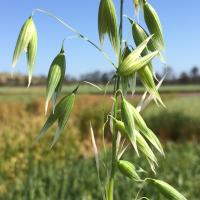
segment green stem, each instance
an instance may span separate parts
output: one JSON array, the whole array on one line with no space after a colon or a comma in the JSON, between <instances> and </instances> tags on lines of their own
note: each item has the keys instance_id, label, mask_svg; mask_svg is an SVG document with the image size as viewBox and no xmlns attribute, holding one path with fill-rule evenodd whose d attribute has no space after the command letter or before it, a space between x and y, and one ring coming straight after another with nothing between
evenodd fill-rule
<instances>
[{"instance_id":1,"label":"green stem","mask_svg":"<svg viewBox=\"0 0 200 200\"><path fill-rule=\"evenodd\" d=\"M120 4L120 18L119 33L120 46L120 50L119 57L120 59L122 55L122 46L123 32L123 12L124 0L119 0L121 1Z\"/></svg>"},{"instance_id":2,"label":"green stem","mask_svg":"<svg viewBox=\"0 0 200 200\"><path fill-rule=\"evenodd\" d=\"M109 181L108 186L108 200L113 200L114 192L114 179L116 168L117 160L116 145L117 135L117 131L115 127L115 122L113 122L113 130L112 147L112 161L111 172ZM116 93L115 101L116 100L114 107L114 118L117 118L118 102L118 93ZM119 91L120 77L117 77L116 85L115 86L115 91L116 89L115 93L118 89Z\"/></svg>"},{"instance_id":3,"label":"green stem","mask_svg":"<svg viewBox=\"0 0 200 200\"><path fill-rule=\"evenodd\" d=\"M74 33L80 38L88 42L89 43L99 51L101 52L108 62L116 68L116 66L112 61L108 55L107 55L105 51L104 51L98 46L88 38L79 32L74 28L68 24L58 17L51 13L45 10L39 9L34 9L32 12L32 17L36 11L37 12L43 13L55 19L65 27L69 30Z\"/></svg>"},{"instance_id":4,"label":"green stem","mask_svg":"<svg viewBox=\"0 0 200 200\"><path fill-rule=\"evenodd\" d=\"M114 196L114 180L116 168L117 161L116 148L117 132L115 126L115 122L113 122L113 130L112 147L112 161L111 172L109 181L108 186L108 200L113 200ZM122 53L122 48L123 30L123 10L124 0L120 0L120 17L119 34L120 48L118 64L119 65L121 61ZM117 118L118 102L118 94L117 92L115 98L116 100L114 108L114 118ZM114 87L115 88L115 92L119 90L120 84L120 77L117 77L116 83Z\"/></svg>"}]
</instances>

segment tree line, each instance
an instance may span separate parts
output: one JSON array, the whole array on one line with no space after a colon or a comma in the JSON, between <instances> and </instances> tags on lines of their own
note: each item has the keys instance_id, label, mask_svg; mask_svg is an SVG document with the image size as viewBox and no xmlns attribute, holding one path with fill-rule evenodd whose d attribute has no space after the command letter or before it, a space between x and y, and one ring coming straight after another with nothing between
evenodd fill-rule
<instances>
[{"instance_id":1,"label":"tree line","mask_svg":"<svg viewBox=\"0 0 200 200\"><path fill-rule=\"evenodd\" d=\"M173 69L174 68L169 67L164 71L160 74L156 73L156 78L161 79L165 73L167 74L165 79L164 84L170 85L177 84L200 84L200 70L198 66L194 66L187 72L182 72L178 75L176 75ZM65 84L71 84L76 83L82 81L87 81L92 82L98 84L105 84L111 79L114 74L114 71L108 72L102 72L97 70L91 73L87 73L82 75L78 78L69 75L65 77ZM28 80L26 75L23 75L18 73L13 75L13 78L10 74L6 73L0 73L0 86L27 86L27 82ZM32 85L35 86L41 86L45 85L46 81L46 76L40 75L42 76L34 76L32 80ZM138 80L138 84L142 84L139 82L139 78Z\"/></svg>"}]
</instances>

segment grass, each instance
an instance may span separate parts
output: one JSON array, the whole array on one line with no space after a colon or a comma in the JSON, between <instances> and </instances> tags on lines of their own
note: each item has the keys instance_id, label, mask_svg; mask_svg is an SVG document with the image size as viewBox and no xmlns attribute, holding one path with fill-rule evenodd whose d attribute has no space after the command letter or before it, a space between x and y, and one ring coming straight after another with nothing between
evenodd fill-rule
<instances>
[{"instance_id":1,"label":"grass","mask_svg":"<svg viewBox=\"0 0 200 200\"><path fill-rule=\"evenodd\" d=\"M43 158L39 159L33 155L37 154L32 150L27 155L27 168L25 169L21 166L23 164L23 159L17 163L11 177L1 174L1 180L5 181L0 186L0 199L13 200L25 199L30 200L34 199L41 200L50 200L59 199L68 200L72 199L77 200L81 199L85 200L102 199L96 172L94 158L87 158L81 157L71 160L69 153L62 157L62 151L57 151L55 158L55 152L44 154L36 152ZM160 160L160 164L157 175L180 190L188 199L198 200L199 198L200 175L199 177L200 168L197 163L200 163L199 152L200 154L200 149L198 145L190 144L182 144L176 145L168 143L165 147L166 155L166 160ZM125 199L129 200L134 198L141 185L136 185L118 173L116 180L116 185L117 189L115 192L115 199L118 200ZM152 187L144 187L144 190L142 190L141 195L149 195L150 199L163 200L163 197L159 195ZM140 165L145 169L149 169L148 163L134 158L131 151L125 156L130 160L132 160L139 165ZM5 189L4 187L8 180L10 184ZM154 176L149 170L148 173L151 177Z\"/></svg>"},{"instance_id":2,"label":"grass","mask_svg":"<svg viewBox=\"0 0 200 200\"><path fill-rule=\"evenodd\" d=\"M103 96L82 94L78 96L74 110L69 125L57 144L54 149L50 151L49 146L55 127L52 128L44 139L38 143L34 145L34 139L37 133L46 119L44 115L44 92L42 88L31 88L33 93L31 96L29 90L22 88L15 89L1 88L0 105L0 190L0 200L19 200L23 199L30 200L77 199L89 200L92 199L101 199L95 168L95 163L92 157L92 145L89 137L88 120L92 119L94 126L98 146L101 146L98 139L99 134L101 134L100 125L101 118L98 118L95 114L103 111L104 106L106 113L112 102L111 97L106 97L105 102L102 106ZM200 149L198 144L185 142L184 143L174 144L167 142L165 147L166 153L166 162L161 160L158 172L159 177L175 186L178 190L184 193L188 199L199 200L200 177L199 158ZM162 108L158 108L153 104L143 113L156 130L160 131L160 127L171 127L168 132L172 133L172 129L180 130L177 134L186 132L190 134L194 131L186 128L194 126L194 118L200 124L200 115L199 96L176 94L175 93L162 95L167 108L167 112ZM136 190L135 185L118 174L117 177L115 199L130 199L134 197ZM151 188L145 188L141 194L145 194L154 195L154 199L162 200L163 198L157 195L156 191ZM146 162L142 163L134 157L131 152L126 155L131 161L133 159L145 169L149 168ZM177 118L176 113L181 113L182 118ZM200 130L199 126L196 126L197 132L199 135ZM179 127L185 125L185 130L180 129ZM175 117L170 121L167 117ZM137 95L137 100L141 97ZM92 108L86 112L90 106ZM192 121L188 124L188 119Z\"/></svg>"},{"instance_id":3,"label":"grass","mask_svg":"<svg viewBox=\"0 0 200 200\"><path fill-rule=\"evenodd\" d=\"M19 94L28 95L35 95L44 96L45 92L45 87L41 86L37 86L39 87L31 87L28 89L25 87L1 87L0 90L0 94L1 96L10 95L15 95ZM163 93L193 93L200 92L200 85L165 85L160 88L160 92ZM86 94L103 94L103 92L89 85L82 85L79 90L79 93ZM78 85L76 84L71 84L69 85L65 85L63 89L63 93L70 92ZM140 87L137 87L136 92L140 93L144 92L144 88L142 86L138 86ZM110 93L112 92L113 88L112 84L111 86L110 84L107 89L107 92ZM103 89L105 89L105 86L103 85L98 85Z\"/></svg>"},{"instance_id":4,"label":"grass","mask_svg":"<svg viewBox=\"0 0 200 200\"><path fill-rule=\"evenodd\" d=\"M200 98L198 95L194 95L192 96L185 94L187 95L170 95L164 96L164 102L166 105L166 110L165 108L157 107L153 105L149 107L145 110L145 115L152 115L152 113L157 114L162 111L175 112L173 111L179 112L183 112L183 113L193 117L200 117L200 111L199 102Z\"/></svg>"}]
</instances>

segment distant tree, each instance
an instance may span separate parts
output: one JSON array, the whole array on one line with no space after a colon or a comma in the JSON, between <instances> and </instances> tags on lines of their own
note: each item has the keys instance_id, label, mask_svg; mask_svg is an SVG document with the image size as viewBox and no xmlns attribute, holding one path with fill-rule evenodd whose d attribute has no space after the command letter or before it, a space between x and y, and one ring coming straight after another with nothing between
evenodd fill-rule
<instances>
[{"instance_id":1,"label":"distant tree","mask_svg":"<svg viewBox=\"0 0 200 200\"><path fill-rule=\"evenodd\" d=\"M170 81L174 81L176 78L173 68L170 66L168 66L166 70L167 74L165 80Z\"/></svg>"},{"instance_id":2,"label":"distant tree","mask_svg":"<svg viewBox=\"0 0 200 200\"><path fill-rule=\"evenodd\" d=\"M73 83L77 82L77 79L74 77L68 74L65 78L65 83Z\"/></svg>"},{"instance_id":3,"label":"distant tree","mask_svg":"<svg viewBox=\"0 0 200 200\"><path fill-rule=\"evenodd\" d=\"M96 83L100 83L101 81L101 72L100 71L96 71L92 73L86 73L88 74L81 75L80 80L83 81L87 81Z\"/></svg>"},{"instance_id":4,"label":"distant tree","mask_svg":"<svg viewBox=\"0 0 200 200\"><path fill-rule=\"evenodd\" d=\"M103 73L101 77L101 82L102 84L106 84L109 80L109 74L107 73Z\"/></svg>"},{"instance_id":5,"label":"distant tree","mask_svg":"<svg viewBox=\"0 0 200 200\"><path fill-rule=\"evenodd\" d=\"M199 73L199 68L196 66L194 66L191 70L190 74L191 72L191 77L193 78L197 78Z\"/></svg>"},{"instance_id":6,"label":"distant tree","mask_svg":"<svg viewBox=\"0 0 200 200\"><path fill-rule=\"evenodd\" d=\"M186 84L189 82L189 77L187 73L186 72L182 72L180 75L179 81L181 82L179 83Z\"/></svg>"},{"instance_id":7,"label":"distant tree","mask_svg":"<svg viewBox=\"0 0 200 200\"><path fill-rule=\"evenodd\" d=\"M95 71L94 73L90 74L91 76L91 80L92 82L96 82L99 83L101 79L101 72L99 71Z\"/></svg>"},{"instance_id":8,"label":"distant tree","mask_svg":"<svg viewBox=\"0 0 200 200\"><path fill-rule=\"evenodd\" d=\"M191 82L196 83L197 83L200 78L199 77L199 68L196 66L194 66L191 70L190 72L191 76Z\"/></svg>"}]
</instances>

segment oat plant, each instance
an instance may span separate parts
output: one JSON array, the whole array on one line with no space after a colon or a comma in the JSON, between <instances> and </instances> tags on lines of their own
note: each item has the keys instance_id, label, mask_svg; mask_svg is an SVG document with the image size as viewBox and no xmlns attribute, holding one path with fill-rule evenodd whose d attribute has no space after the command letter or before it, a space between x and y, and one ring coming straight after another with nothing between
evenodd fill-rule
<instances>
[{"instance_id":1,"label":"oat plant","mask_svg":"<svg viewBox=\"0 0 200 200\"><path fill-rule=\"evenodd\" d=\"M64 47L64 41L71 38L78 38L87 42L99 51L115 70L114 75L108 84L113 83L113 104L104 126L110 123L110 132L112 135L112 141L111 150L112 154L111 159L104 164L107 166L108 175L104 184L100 179L100 168L101 160L95 141L95 133L93 133L92 124L90 123L92 142L95 154L98 177L102 185L102 198L108 200L114 200L114 193L116 177L115 176L117 171L121 172L125 177L142 186L136 195L135 200L144 199L148 199L148 197L141 197L140 192L143 187L154 187L168 199L175 200L185 200L186 198L175 189L167 183L161 180L141 175L141 167L123 158L127 150L132 148L137 157L143 156L139 159L144 159L149 163L149 167L156 175L156 168L158 165L158 159L155 154L155 150L163 156L165 155L161 144L155 133L148 127L140 112L153 100L159 106L165 106L158 91L164 77L160 81L156 78L152 60L157 57L164 64L164 58L163 53L165 46L162 27L157 13L151 4L146 0L131 0L134 6L133 16L128 16L124 14L124 0L119 0L120 9L118 17L113 0L100 0L98 15L98 26L100 45L95 44L95 43L55 15L47 11L39 9L33 10L31 15L26 21L22 27L15 48L13 58L13 66L14 68L21 54L26 50L29 77L28 88L31 83L32 73L34 68L37 48L37 31L33 19L36 13L42 13L56 20L69 30L74 33L74 36L65 38L62 43L61 49L53 60L49 69L46 88L46 96L45 113L47 114L49 102L52 102L52 109L37 137L38 140L45 136L51 126L56 122L57 124L57 129L54 135L51 147L56 143L60 136L64 131L74 105L76 96L82 84L87 84L99 88L95 84L87 82L80 82L74 90L60 99L59 97L61 93L66 70L66 61ZM129 102L128 97L134 100L134 94L136 87L136 79L139 78L146 90L142 97L138 105L133 105ZM103 49L104 40L107 35L117 59L112 60ZM126 31L130 33L130 30L124 30L123 21L125 20L129 21L134 43L126 41L122 34ZM146 25L144 28L138 23L139 15L143 17Z\"/></svg>"}]
</instances>

